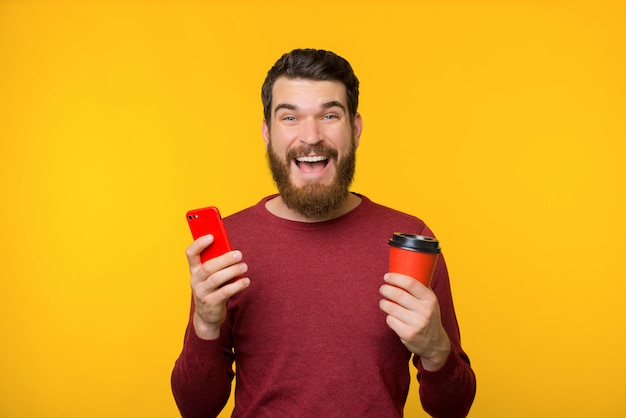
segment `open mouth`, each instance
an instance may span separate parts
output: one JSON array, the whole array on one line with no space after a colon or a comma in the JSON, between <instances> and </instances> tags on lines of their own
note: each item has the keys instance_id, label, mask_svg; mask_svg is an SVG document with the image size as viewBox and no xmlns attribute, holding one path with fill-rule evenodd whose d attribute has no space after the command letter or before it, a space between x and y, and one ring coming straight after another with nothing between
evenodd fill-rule
<instances>
[{"instance_id":1,"label":"open mouth","mask_svg":"<svg viewBox=\"0 0 626 418\"><path fill-rule=\"evenodd\" d=\"M299 157L295 159L295 163L302 172L307 173L319 173L325 169L329 162L329 157L323 156L306 156L304 157Z\"/></svg>"}]
</instances>

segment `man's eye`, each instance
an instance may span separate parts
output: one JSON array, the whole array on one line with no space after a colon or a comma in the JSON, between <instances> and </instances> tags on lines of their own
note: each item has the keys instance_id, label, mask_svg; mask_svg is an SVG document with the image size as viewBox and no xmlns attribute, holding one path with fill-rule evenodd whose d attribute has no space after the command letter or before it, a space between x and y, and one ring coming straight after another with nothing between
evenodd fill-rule
<instances>
[{"instance_id":1,"label":"man's eye","mask_svg":"<svg viewBox=\"0 0 626 418\"><path fill-rule=\"evenodd\" d=\"M282 119L282 120L287 121L294 121L297 119L293 116L284 116Z\"/></svg>"},{"instance_id":2,"label":"man's eye","mask_svg":"<svg viewBox=\"0 0 626 418\"><path fill-rule=\"evenodd\" d=\"M328 114L324 116L324 119L329 119L327 120L333 119L337 119L338 117L338 115L334 114Z\"/></svg>"}]
</instances>

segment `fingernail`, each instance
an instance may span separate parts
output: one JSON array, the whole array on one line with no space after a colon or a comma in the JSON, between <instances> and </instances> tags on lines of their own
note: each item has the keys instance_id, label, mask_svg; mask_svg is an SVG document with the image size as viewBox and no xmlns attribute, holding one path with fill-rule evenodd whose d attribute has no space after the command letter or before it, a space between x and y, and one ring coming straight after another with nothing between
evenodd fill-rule
<instances>
[{"instance_id":1,"label":"fingernail","mask_svg":"<svg viewBox=\"0 0 626 418\"><path fill-rule=\"evenodd\" d=\"M239 260L243 257L242 256L241 252L237 251L236 250L233 254L234 259Z\"/></svg>"}]
</instances>

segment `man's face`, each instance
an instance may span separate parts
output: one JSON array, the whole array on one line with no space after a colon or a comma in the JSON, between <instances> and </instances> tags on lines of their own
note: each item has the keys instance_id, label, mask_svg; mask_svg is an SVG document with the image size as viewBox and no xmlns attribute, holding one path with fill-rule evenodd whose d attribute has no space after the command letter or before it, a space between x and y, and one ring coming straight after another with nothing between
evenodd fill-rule
<instances>
[{"instance_id":1,"label":"man's face","mask_svg":"<svg viewBox=\"0 0 626 418\"><path fill-rule=\"evenodd\" d=\"M262 130L267 149L268 160L273 176L283 200L288 207L309 218L320 217L338 208L347 196L354 175L355 155L359 140L362 126L361 117L357 114L352 123L348 114L345 86L338 81L317 81L297 78L293 79L282 77L274 83L270 126L264 121Z\"/></svg>"}]
</instances>

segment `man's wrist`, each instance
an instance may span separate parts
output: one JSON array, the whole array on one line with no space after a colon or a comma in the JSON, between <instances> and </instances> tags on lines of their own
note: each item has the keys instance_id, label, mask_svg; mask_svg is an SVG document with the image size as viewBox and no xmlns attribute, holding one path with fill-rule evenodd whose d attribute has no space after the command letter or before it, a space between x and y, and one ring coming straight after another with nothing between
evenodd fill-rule
<instances>
[{"instance_id":1,"label":"man's wrist","mask_svg":"<svg viewBox=\"0 0 626 418\"><path fill-rule=\"evenodd\" d=\"M425 370L430 371L437 371L443 367L451 351L451 345L449 340L446 335L445 341L442 342L441 346L433 350L429 355L420 357L421 364Z\"/></svg>"},{"instance_id":2,"label":"man's wrist","mask_svg":"<svg viewBox=\"0 0 626 418\"><path fill-rule=\"evenodd\" d=\"M208 324L203 321L197 314L194 314L193 323L195 332L198 337L204 340L214 340L219 338L220 332L220 327L216 327L212 324Z\"/></svg>"}]
</instances>

